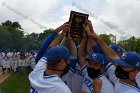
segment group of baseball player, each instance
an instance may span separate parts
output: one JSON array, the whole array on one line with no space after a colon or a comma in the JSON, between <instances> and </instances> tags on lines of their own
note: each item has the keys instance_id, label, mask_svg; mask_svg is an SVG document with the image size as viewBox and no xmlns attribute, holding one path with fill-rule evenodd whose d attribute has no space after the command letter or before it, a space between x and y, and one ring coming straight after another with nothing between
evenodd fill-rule
<instances>
[{"instance_id":1,"label":"group of baseball player","mask_svg":"<svg viewBox=\"0 0 140 93\"><path fill-rule=\"evenodd\" d=\"M31 72L35 65L34 60L35 62L35 53L31 52L27 52L21 51L17 52L7 51L5 52L1 51L0 54L0 63L2 70L2 75L5 74L6 71L10 72L8 73L12 73L16 72L21 74L27 72Z\"/></svg>"},{"instance_id":2,"label":"group of baseball player","mask_svg":"<svg viewBox=\"0 0 140 93\"><path fill-rule=\"evenodd\" d=\"M29 75L30 84L30 93L140 93L140 54L134 51L130 51L126 52L124 49L119 46L115 44L113 44L109 46L94 32L92 24L89 20L86 20L85 24L83 26L84 30L83 37L81 43L78 47L75 44L75 38L71 38L69 34L67 34L70 28L70 24L67 22L62 25L51 32L49 36L46 37L40 48L35 60L36 64L35 68L33 70Z\"/></svg>"}]
</instances>

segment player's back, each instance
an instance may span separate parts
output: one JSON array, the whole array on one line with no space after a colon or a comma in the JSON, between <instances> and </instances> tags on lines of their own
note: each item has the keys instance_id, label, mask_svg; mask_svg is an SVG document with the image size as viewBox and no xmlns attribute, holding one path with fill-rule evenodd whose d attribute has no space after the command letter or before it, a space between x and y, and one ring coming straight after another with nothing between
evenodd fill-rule
<instances>
[{"instance_id":1,"label":"player's back","mask_svg":"<svg viewBox=\"0 0 140 93\"><path fill-rule=\"evenodd\" d=\"M29 75L30 84L31 84L30 92L33 93L71 93L71 92L67 86L66 85L61 79L58 75L54 75L50 74L49 75L45 73L44 72L46 68L46 63L45 63L41 60L40 60L34 69Z\"/></svg>"},{"instance_id":2,"label":"player's back","mask_svg":"<svg viewBox=\"0 0 140 93\"><path fill-rule=\"evenodd\" d=\"M67 87L61 80L57 75L48 75L50 76L45 76L42 78L37 78L39 79L33 82L31 82L31 83L32 88L31 93L36 93L35 92L33 92L33 90L38 92L37 93L71 93L69 89ZM34 84L35 82L35 86Z\"/></svg>"}]
</instances>

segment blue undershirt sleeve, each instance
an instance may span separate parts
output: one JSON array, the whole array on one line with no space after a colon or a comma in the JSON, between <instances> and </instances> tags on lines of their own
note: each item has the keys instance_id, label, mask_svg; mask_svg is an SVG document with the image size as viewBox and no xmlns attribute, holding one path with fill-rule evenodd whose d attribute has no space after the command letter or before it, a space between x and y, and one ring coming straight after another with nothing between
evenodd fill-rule
<instances>
[{"instance_id":1,"label":"blue undershirt sleeve","mask_svg":"<svg viewBox=\"0 0 140 93\"><path fill-rule=\"evenodd\" d=\"M105 55L105 54L99 45L100 44L96 44L96 45L92 47L93 52L95 53L99 53L103 55Z\"/></svg>"},{"instance_id":2,"label":"blue undershirt sleeve","mask_svg":"<svg viewBox=\"0 0 140 93\"><path fill-rule=\"evenodd\" d=\"M46 38L39 49L39 51L36 57L35 62L36 63L39 61L44 54L46 50L54 39L57 34L57 32L53 31L52 31L50 35L46 37Z\"/></svg>"}]
</instances>

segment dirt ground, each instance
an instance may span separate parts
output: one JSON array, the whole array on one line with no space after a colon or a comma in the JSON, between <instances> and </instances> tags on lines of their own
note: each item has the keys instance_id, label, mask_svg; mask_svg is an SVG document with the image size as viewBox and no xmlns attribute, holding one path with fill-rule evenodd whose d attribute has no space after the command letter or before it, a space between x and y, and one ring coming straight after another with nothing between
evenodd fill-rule
<instances>
[{"instance_id":1,"label":"dirt ground","mask_svg":"<svg viewBox=\"0 0 140 93\"><path fill-rule=\"evenodd\" d=\"M2 76L2 68L0 68L0 84L4 81L10 76L12 75L8 73L10 72L5 72Z\"/></svg>"}]
</instances>

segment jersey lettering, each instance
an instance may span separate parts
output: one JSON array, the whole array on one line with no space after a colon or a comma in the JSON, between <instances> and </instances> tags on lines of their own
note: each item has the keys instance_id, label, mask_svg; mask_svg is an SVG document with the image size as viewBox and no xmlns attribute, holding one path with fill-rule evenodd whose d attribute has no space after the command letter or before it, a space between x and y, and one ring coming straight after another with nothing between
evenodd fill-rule
<instances>
[{"instance_id":1,"label":"jersey lettering","mask_svg":"<svg viewBox=\"0 0 140 93\"><path fill-rule=\"evenodd\" d=\"M92 93L93 93L93 90L92 83L89 79L85 78L84 77L84 82L87 87L90 91Z\"/></svg>"}]
</instances>

